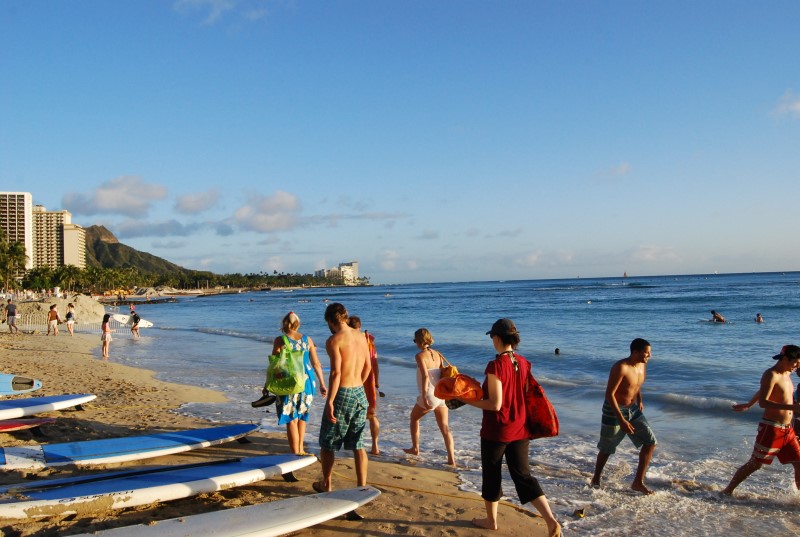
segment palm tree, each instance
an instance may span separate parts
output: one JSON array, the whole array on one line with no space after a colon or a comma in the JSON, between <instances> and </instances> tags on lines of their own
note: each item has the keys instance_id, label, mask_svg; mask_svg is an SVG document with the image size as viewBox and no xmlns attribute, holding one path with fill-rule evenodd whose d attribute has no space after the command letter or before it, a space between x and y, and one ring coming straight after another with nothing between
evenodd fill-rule
<instances>
[{"instance_id":1,"label":"palm tree","mask_svg":"<svg viewBox=\"0 0 800 537\"><path fill-rule=\"evenodd\" d=\"M17 275L23 272L27 261L24 244L20 242L15 242L11 243L7 242L0 235L0 271L2 271L2 276L4 280L6 290L11 289L11 282L16 279Z\"/></svg>"}]
</instances>

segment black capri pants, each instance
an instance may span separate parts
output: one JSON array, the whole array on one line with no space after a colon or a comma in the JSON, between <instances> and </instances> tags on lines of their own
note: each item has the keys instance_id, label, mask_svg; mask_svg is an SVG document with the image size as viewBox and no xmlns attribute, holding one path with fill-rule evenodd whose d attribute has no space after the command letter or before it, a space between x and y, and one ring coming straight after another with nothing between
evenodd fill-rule
<instances>
[{"instance_id":1,"label":"black capri pants","mask_svg":"<svg viewBox=\"0 0 800 537\"><path fill-rule=\"evenodd\" d=\"M525 504L545 494L544 493L537 479L531 475L528 457L529 440L520 440L507 443L481 439L482 481L482 499L491 502L498 502L503 496L501 480L502 459L504 455L509 472L515 486L521 504Z\"/></svg>"}]
</instances>

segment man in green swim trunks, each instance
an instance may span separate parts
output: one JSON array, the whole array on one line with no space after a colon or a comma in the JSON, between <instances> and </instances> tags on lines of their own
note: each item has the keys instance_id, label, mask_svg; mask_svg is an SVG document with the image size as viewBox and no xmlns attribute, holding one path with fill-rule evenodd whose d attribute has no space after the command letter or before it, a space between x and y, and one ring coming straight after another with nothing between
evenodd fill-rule
<instances>
[{"instance_id":1,"label":"man in green swim trunks","mask_svg":"<svg viewBox=\"0 0 800 537\"><path fill-rule=\"evenodd\" d=\"M326 342L326 350L330 360L330 371L327 399L320 429L321 462L323 478L312 485L317 492L332 491L332 473L335 460L335 452L342 448L353 450L354 455L357 486L366 486L367 478L368 459L363 443L363 434L366 423L368 403L363 386L371 371L368 345L362 334L348 325L348 312L341 303L331 303L326 309L324 317L333 335Z\"/></svg>"},{"instance_id":2,"label":"man in green swim trunks","mask_svg":"<svg viewBox=\"0 0 800 537\"><path fill-rule=\"evenodd\" d=\"M612 368L609 377L603 406L601 426L601 437L598 443L599 450L591 486L599 488L601 475L606 463L624 437L629 436L636 447L640 448L639 461L631 488L646 495L653 492L644 485L645 475L657 443L655 436L642 412L644 407L641 390L646 378L646 365L651 356L651 344L642 338L635 338L630 345L630 354L627 358L617 361Z\"/></svg>"}]
</instances>

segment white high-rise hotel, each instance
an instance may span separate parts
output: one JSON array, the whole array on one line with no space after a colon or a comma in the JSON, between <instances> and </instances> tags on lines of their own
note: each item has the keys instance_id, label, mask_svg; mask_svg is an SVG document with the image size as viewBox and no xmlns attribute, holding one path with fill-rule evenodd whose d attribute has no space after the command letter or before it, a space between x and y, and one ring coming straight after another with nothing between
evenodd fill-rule
<instances>
[{"instance_id":1,"label":"white high-rise hotel","mask_svg":"<svg viewBox=\"0 0 800 537\"><path fill-rule=\"evenodd\" d=\"M66 265L74 265L81 269L85 268L85 229L71 221L71 213L65 210L48 212L42 205L33 206L31 193L23 192L0 192L0 225L8 242L20 242L24 244L27 258L25 270L42 267L56 268Z\"/></svg>"}]
</instances>

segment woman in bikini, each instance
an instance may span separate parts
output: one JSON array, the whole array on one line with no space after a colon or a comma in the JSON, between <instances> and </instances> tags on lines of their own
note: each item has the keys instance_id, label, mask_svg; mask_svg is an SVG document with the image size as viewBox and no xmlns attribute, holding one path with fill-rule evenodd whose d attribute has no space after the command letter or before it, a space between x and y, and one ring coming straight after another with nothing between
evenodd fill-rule
<instances>
[{"instance_id":1,"label":"woman in bikini","mask_svg":"<svg viewBox=\"0 0 800 537\"><path fill-rule=\"evenodd\" d=\"M417 381L419 392L418 397L410 415L410 428L412 447L402 450L410 455L419 455L420 421L423 416L433 411L439 428L443 437L448 455L447 465L455 466L454 443L448 420L448 410L444 400L434 397L434 389L441 375L441 369L443 364L442 355L431 348L434 340L430 332L425 328L419 328L414 335L414 342L420 350L415 357L417 365Z\"/></svg>"}]
</instances>

